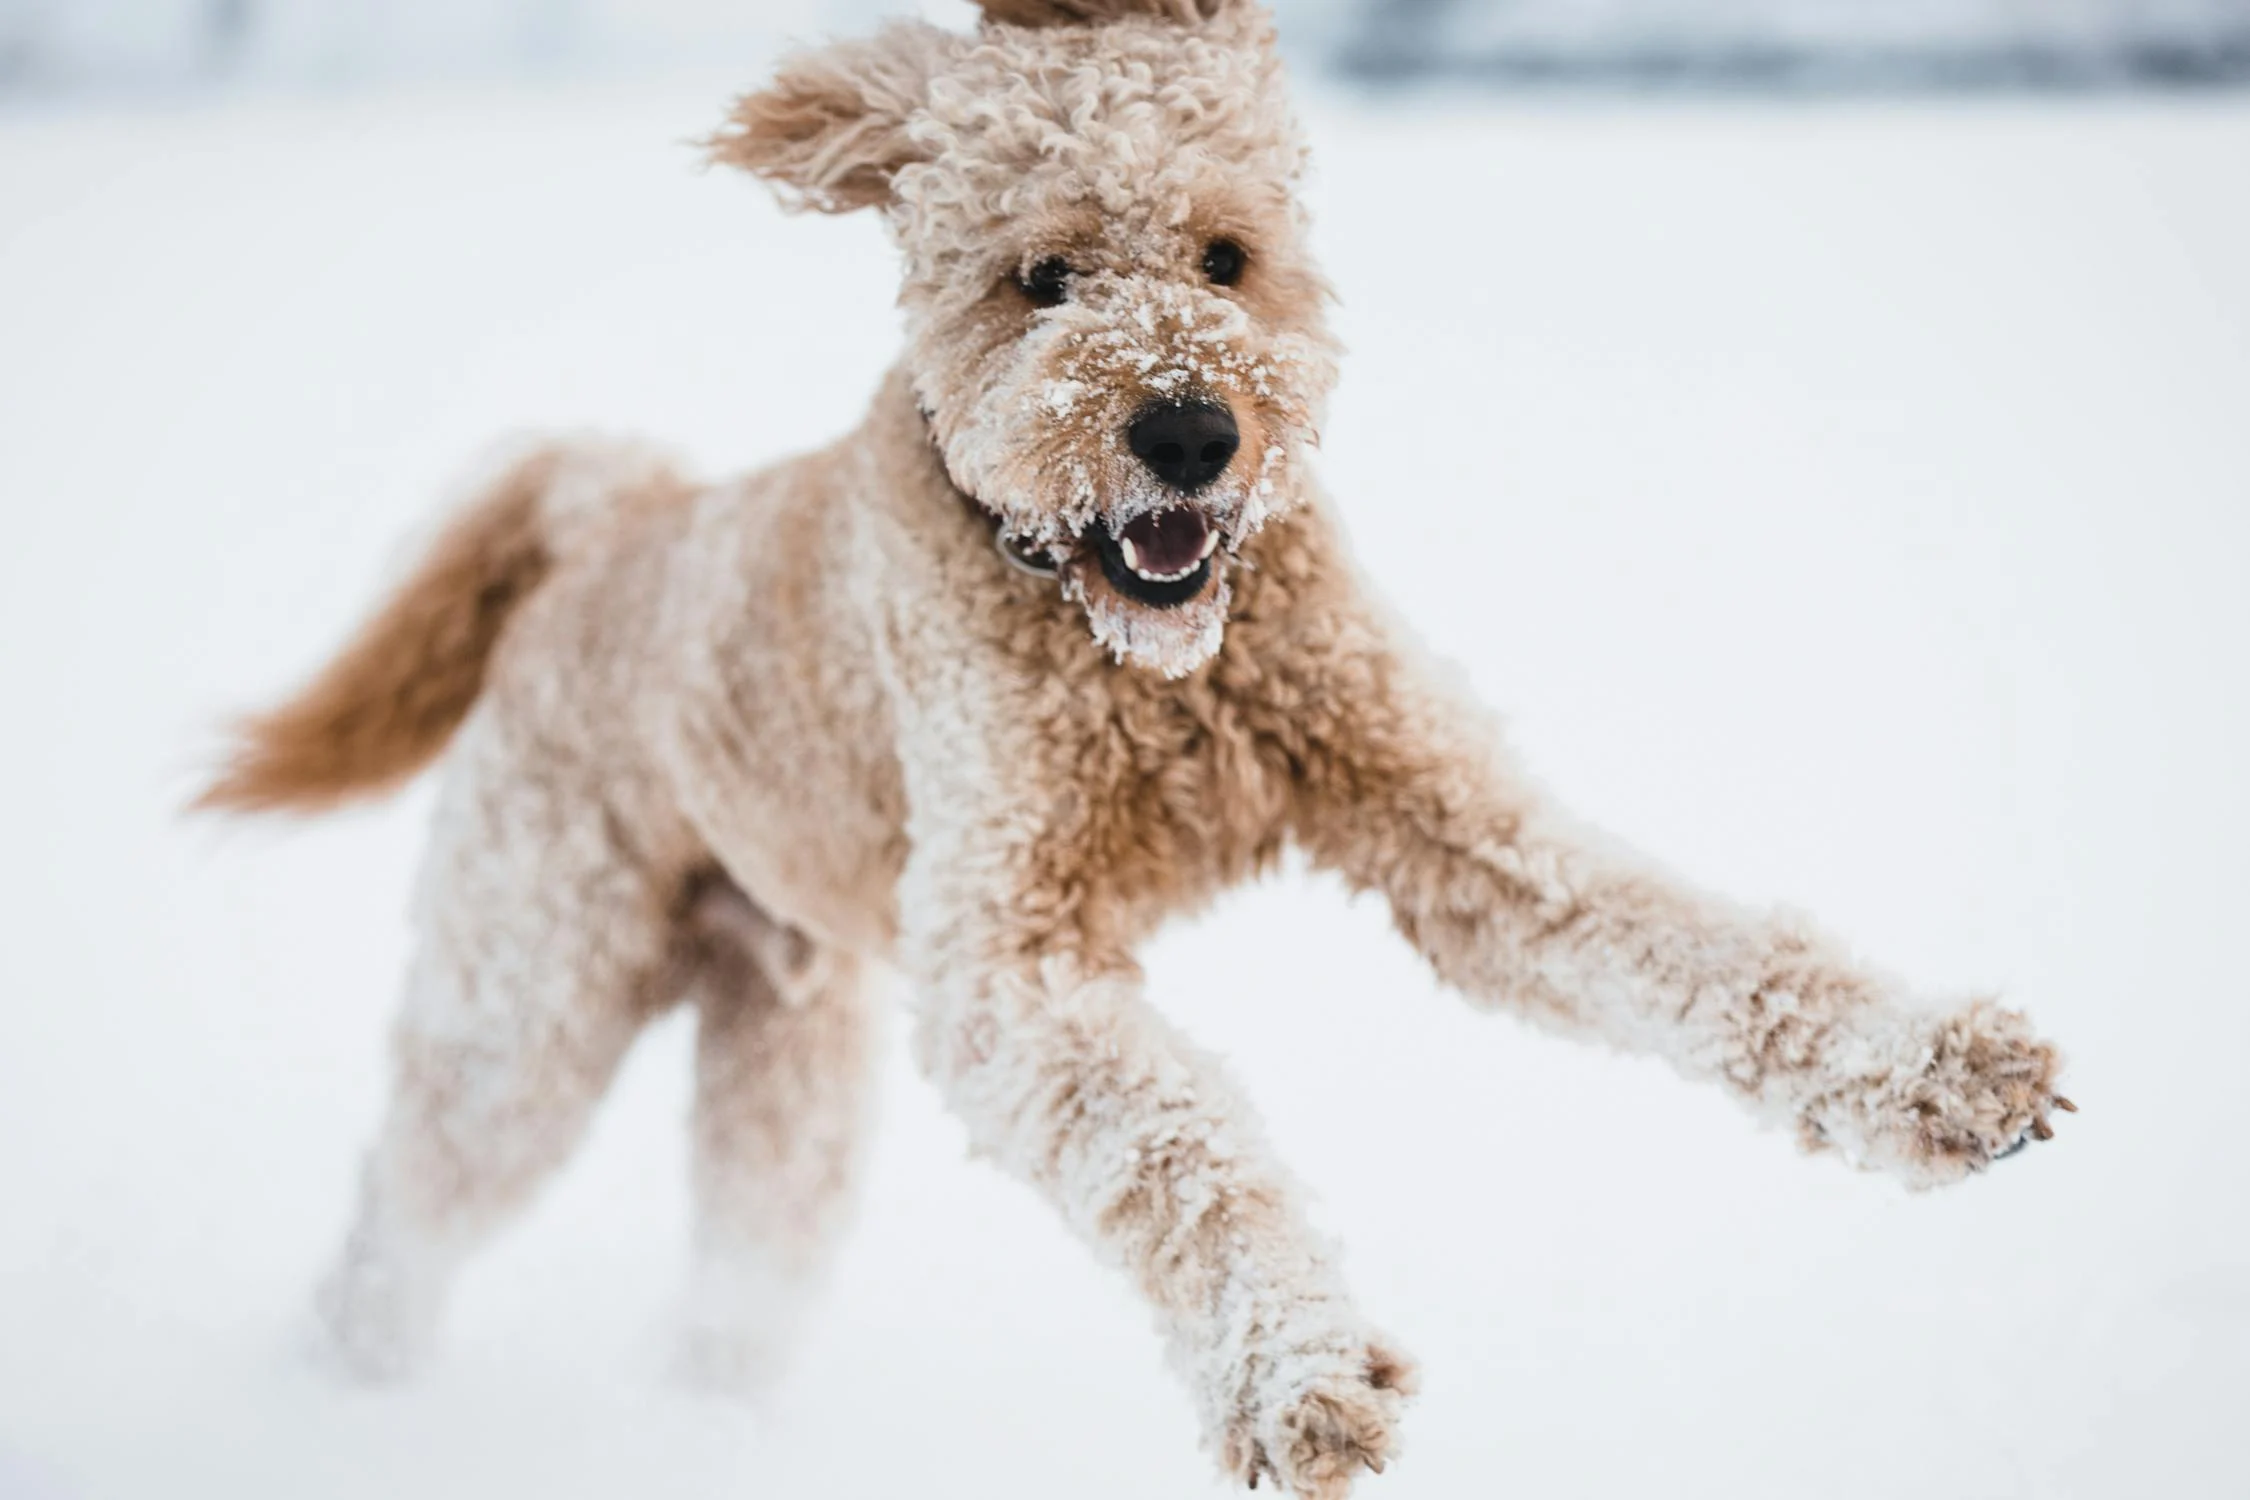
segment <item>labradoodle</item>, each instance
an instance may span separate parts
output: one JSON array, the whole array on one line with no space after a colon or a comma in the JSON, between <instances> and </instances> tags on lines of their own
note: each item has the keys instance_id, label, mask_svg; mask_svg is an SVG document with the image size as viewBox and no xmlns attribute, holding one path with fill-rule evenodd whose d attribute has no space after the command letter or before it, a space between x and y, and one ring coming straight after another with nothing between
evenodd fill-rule
<instances>
[{"instance_id":1,"label":"labradoodle","mask_svg":"<svg viewBox=\"0 0 2250 1500\"><path fill-rule=\"evenodd\" d=\"M1551 805L1364 588L1306 463L1336 369L1296 191L1305 160L1266 11L1253 0L988 0L972 36L913 22L795 56L737 106L708 149L811 210L879 209L903 253L907 345L858 428L829 447L725 484L696 484L639 450L554 443L497 474L344 652L287 704L247 724L207 806L308 811L397 785L449 749L395 1049L395 1088L321 1312L338 1357L363 1374L395 1373L425 1349L453 1270L568 1154L639 1028L674 1002L696 1006L694 1364L728 1382L766 1374L844 1218L869 1070L872 966L904 970L918 1061L988 1156L1041 1191L1148 1299L1219 1464L1239 1481L1332 1498L1392 1456L1412 1363L1362 1316L1230 1079L1147 1003L1134 952L1165 920L1270 867L1287 846L1387 900L1401 934L1472 1000L1667 1059L1819 1148L1923 1186L1957 1180L2051 1129L2058 1055L2015 1013L1982 1001L1928 1009L1805 923L1733 908L1615 851Z\"/></svg>"}]
</instances>

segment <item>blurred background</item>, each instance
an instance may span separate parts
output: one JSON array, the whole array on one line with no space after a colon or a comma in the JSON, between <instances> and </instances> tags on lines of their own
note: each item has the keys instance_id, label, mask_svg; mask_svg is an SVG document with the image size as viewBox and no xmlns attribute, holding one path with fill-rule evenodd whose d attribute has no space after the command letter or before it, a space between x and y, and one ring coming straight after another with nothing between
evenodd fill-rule
<instances>
[{"instance_id":1,"label":"blurred background","mask_svg":"<svg viewBox=\"0 0 2250 1500\"><path fill-rule=\"evenodd\" d=\"M1921 1197L1796 1152L1707 1087L1468 1008L1440 990L1372 905L1296 868L1164 936L1147 957L1153 997L1234 1067L1309 1187L1364 1302L1426 1365L1405 1458L1364 1496L2239 1500L2250 1493L2250 1178L2235 1140L2250 1022L2239 940L2250 889L2250 0L1282 0L1316 170L1307 192L1350 353L1319 461L1371 579L1508 719L1522 756L1587 817L1728 895L1805 909L1940 1000L1996 991L2027 1007L2071 1057L2063 1135L1964 1187ZM853 424L897 344L892 253L874 220L784 216L754 183L698 169L692 146L788 40L865 28L893 7L852 0L0 0L0 832L0 1500L364 1497L1142 1497L1222 1494L1135 1299L1026 1192L977 1162L894 1044L861 1220L793 1378L762 1413L674 1389L665 1340L685 1268L688 1029L673 1016L646 1037L578 1159L463 1281L437 1365L397 1391L336 1387L301 1357L302 1320L377 1116L428 786L313 828L215 828L177 815L226 713L268 700L337 642L496 438L551 427L646 433L718 475L821 442Z\"/></svg>"},{"instance_id":2,"label":"blurred background","mask_svg":"<svg viewBox=\"0 0 2250 1500\"><path fill-rule=\"evenodd\" d=\"M1352 77L1410 84L1441 77L1514 87L1602 82L1640 87L1725 87L1793 90L2218 86L2250 78L2250 7L2241 0L1280 0L1291 44L1302 58ZM751 60L778 36L860 25L903 8L872 0L279 0L0 0L0 88L10 93L108 91L282 83L320 85L439 76L612 76L655 67ZM965 0L929 0L932 18L961 21L971 14Z\"/></svg>"}]
</instances>

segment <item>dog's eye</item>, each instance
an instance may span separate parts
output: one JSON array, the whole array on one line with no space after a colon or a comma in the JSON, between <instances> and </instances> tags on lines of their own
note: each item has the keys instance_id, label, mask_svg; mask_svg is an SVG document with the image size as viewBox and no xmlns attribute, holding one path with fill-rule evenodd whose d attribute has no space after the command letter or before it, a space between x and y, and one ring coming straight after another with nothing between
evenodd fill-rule
<instances>
[{"instance_id":1,"label":"dog's eye","mask_svg":"<svg viewBox=\"0 0 2250 1500\"><path fill-rule=\"evenodd\" d=\"M1245 267L1247 256L1243 248L1234 240L1222 238L1210 242L1205 248L1201 262L1203 271L1210 282L1223 287L1231 287L1239 281Z\"/></svg>"},{"instance_id":2,"label":"dog's eye","mask_svg":"<svg viewBox=\"0 0 2250 1500\"><path fill-rule=\"evenodd\" d=\"M1040 307L1052 307L1060 304L1065 298L1072 269L1061 256L1051 256L1037 263L1019 277L1019 286L1031 301Z\"/></svg>"}]
</instances>

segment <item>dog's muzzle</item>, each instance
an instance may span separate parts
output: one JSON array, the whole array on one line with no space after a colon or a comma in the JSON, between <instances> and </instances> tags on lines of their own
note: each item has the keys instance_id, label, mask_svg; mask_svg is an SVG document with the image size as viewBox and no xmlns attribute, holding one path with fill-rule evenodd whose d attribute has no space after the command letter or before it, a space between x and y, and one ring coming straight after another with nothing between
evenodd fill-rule
<instances>
[{"instance_id":1,"label":"dog's muzzle","mask_svg":"<svg viewBox=\"0 0 2250 1500\"><path fill-rule=\"evenodd\" d=\"M1222 534L1199 507L1177 506L1141 515L1114 532L1106 521L1097 521L1088 531L1106 578L1119 593L1139 603L1158 608L1176 607L1200 595L1210 579L1212 559L1219 547Z\"/></svg>"}]
</instances>

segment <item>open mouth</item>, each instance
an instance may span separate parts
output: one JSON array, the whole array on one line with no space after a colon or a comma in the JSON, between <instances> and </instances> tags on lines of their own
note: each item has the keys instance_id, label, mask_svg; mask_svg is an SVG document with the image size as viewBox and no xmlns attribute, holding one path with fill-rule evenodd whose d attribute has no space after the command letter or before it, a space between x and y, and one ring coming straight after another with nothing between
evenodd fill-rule
<instances>
[{"instance_id":1,"label":"open mouth","mask_svg":"<svg viewBox=\"0 0 2250 1500\"><path fill-rule=\"evenodd\" d=\"M1220 534L1201 510L1191 507L1176 507L1140 516L1115 532L1100 521L1088 530L1107 580L1120 594L1145 605L1164 609L1186 603L1201 593L1210 577L1212 558L1220 545Z\"/></svg>"}]
</instances>

